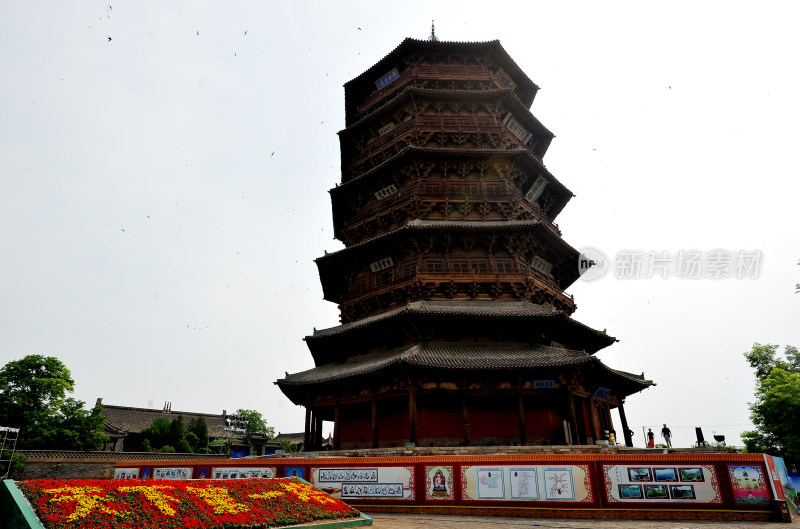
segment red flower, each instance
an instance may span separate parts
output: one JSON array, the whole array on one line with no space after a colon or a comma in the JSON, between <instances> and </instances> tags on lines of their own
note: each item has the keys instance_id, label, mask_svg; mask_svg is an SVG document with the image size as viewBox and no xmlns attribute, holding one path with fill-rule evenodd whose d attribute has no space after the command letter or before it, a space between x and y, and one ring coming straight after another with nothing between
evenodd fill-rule
<instances>
[{"instance_id":1,"label":"red flower","mask_svg":"<svg viewBox=\"0 0 800 529\"><path fill-rule=\"evenodd\" d=\"M132 529L176 529L180 528L201 529L291 525L326 519L351 518L359 515L358 511L307 484L291 479L268 479L175 481L126 479L122 480L35 480L17 483L47 529L90 529L109 528Z\"/></svg>"}]
</instances>

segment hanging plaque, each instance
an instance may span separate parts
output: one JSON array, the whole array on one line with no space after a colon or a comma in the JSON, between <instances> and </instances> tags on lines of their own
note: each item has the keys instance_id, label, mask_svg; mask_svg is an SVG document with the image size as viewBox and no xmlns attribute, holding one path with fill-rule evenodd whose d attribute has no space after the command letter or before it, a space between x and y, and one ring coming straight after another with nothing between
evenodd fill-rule
<instances>
[{"instance_id":1,"label":"hanging plaque","mask_svg":"<svg viewBox=\"0 0 800 529\"><path fill-rule=\"evenodd\" d=\"M379 90L383 88L398 78L399 78L399 71L395 68L389 72L379 79L375 81L376 86Z\"/></svg>"},{"instance_id":2,"label":"hanging plaque","mask_svg":"<svg viewBox=\"0 0 800 529\"><path fill-rule=\"evenodd\" d=\"M548 180L542 176L538 176L536 180L526 194L525 197L530 203L534 203L541 195L544 189L548 183Z\"/></svg>"},{"instance_id":3,"label":"hanging plaque","mask_svg":"<svg viewBox=\"0 0 800 529\"><path fill-rule=\"evenodd\" d=\"M504 125L523 143L527 143L527 141L531 138L532 134L524 127L514 118L509 111L505 117L502 123Z\"/></svg>"},{"instance_id":4,"label":"hanging plaque","mask_svg":"<svg viewBox=\"0 0 800 529\"><path fill-rule=\"evenodd\" d=\"M378 132L381 136L391 131L396 128L395 123L391 122L386 125L378 129Z\"/></svg>"},{"instance_id":5,"label":"hanging plaque","mask_svg":"<svg viewBox=\"0 0 800 529\"><path fill-rule=\"evenodd\" d=\"M546 275L550 275L553 265L539 256L535 256L531 266L536 270Z\"/></svg>"},{"instance_id":6,"label":"hanging plaque","mask_svg":"<svg viewBox=\"0 0 800 529\"><path fill-rule=\"evenodd\" d=\"M398 190L394 184L390 184L390 185L379 190L374 193L374 195L379 201L397 192Z\"/></svg>"},{"instance_id":7,"label":"hanging plaque","mask_svg":"<svg viewBox=\"0 0 800 529\"><path fill-rule=\"evenodd\" d=\"M391 257L386 257L370 264L370 268L372 272L378 272L394 266L393 261Z\"/></svg>"}]
</instances>

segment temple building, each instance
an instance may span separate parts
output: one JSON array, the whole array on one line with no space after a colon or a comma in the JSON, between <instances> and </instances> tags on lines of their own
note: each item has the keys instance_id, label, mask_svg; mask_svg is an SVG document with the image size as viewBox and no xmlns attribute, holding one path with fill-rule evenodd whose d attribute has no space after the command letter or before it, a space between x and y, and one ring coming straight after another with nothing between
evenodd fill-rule
<instances>
[{"instance_id":1,"label":"temple building","mask_svg":"<svg viewBox=\"0 0 800 529\"><path fill-rule=\"evenodd\" d=\"M306 410L304 447L312 451L322 446L322 421L332 421L334 449L419 445L592 444L614 427L610 412L617 407L622 424L616 426L619 438L632 447L623 407L625 398L654 384L643 376L610 369L595 354L616 340L571 318L576 301L564 291L579 278L579 253L564 240L554 220L573 195L542 163L554 135L529 111L538 89L496 40L472 44L432 40L407 39L368 70L345 84L346 128L339 133L341 152L341 183L331 190L334 234L346 247L316 259L325 299L339 304L341 325L313 332L305 338L316 368L288 375L276 382L289 399Z\"/></svg>"}]
</instances>

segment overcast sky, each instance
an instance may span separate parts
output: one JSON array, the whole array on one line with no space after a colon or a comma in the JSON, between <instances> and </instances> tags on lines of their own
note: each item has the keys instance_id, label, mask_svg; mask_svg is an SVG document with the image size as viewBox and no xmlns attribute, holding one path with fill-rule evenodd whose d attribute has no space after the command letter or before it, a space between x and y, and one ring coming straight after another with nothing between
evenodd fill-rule
<instances>
[{"instance_id":1,"label":"overcast sky","mask_svg":"<svg viewBox=\"0 0 800 529\"><path fill-rule=\"evenodd\" d=\"M433 18L441 41L499 41L516 62L541 89L531 110L556 136L545 159L548 169L576 195L557 220L566 241L576 248L592 246L614 259L620 251L760 251L764 257L758 279L616 279L612 265L607 278L573 285L578 320L621 339L598 355L609 366L646 375L659 385L627 399L626 414L642 445L641 426L671 425L678 447L693 442L695 425L727 436L734 444L747 427L755 379L742 355L755 342L800 345L800 296L793 293L800 278L800 237L796 210L800 188L797 159L800 131L797 6L794 2L396 2L113 2L0 1L0 364L31 354L55 355L71 369L79 400L121 405L207 412L253 408L281 432L302 431L304 414L272 384L278 377L314 367L302 336L339 323L336 305L323 300L314 258L343 246L333 239L328 190L341 179L337 132L344 127L344 83L376 63L406 37L427 38Z\"/></svg>"}]
</instances>

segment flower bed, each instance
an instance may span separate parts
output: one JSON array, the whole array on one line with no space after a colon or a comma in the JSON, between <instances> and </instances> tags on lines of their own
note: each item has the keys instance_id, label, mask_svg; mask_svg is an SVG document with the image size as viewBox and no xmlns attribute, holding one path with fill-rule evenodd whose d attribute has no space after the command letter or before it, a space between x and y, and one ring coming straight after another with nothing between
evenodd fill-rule
<instances>
[{"instance_id":1,"label":"flower bed","mask_svg":"<svg viewBox=\"0 0 800 529\"><path fill-rule=\"evenodd\" d=\"M358 511L320 491L307 483L288 479L270 479L174 481L129 479L115 480L37 480L18 482L18 486L33 507L42 523L48 529L92 529L97 528L164 529L169 528L224 529L274 527L307 523L316 521L354 518L360 515Z\"/></svg>"}]
</instances>

